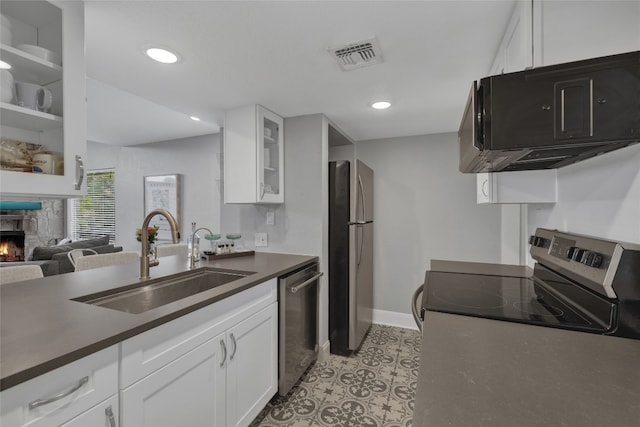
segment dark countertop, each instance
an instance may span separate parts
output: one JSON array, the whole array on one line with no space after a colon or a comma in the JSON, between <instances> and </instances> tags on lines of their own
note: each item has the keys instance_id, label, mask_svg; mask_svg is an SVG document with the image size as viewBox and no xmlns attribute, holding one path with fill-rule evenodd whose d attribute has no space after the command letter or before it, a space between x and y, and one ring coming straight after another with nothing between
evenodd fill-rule
<instances>
[{"instance_id":1,"label":"dark countertop","mask_svg":"<svg viewBox=\"0 0 640 427\"><path fill-rule=\"evenodd\" d=\"M640 422L640 341L622 338L450 314L427 311L425 319L413 425L417 427L528 427L551 426L576 427L637 427Z\"/></svg>"},{"instance_id":2,"label":"dark countertop","mask_svg":"<svg viewBox=\"0 0 640 427\"><path fill-rule=\"evenodd\" d=\"M198 268L208 267L256 273L215 288L139 314L132 314L74 301L70 299L111 289L139 283L140 263L130 264L58 275L35 280L5 284L0 287L0 390L4 390L105 348L176 318L270 279L287 273L319 259L313 256L266 253L256 253L255 256L246 256L209 261L202 260ZM160 257L160 266L150 268L151 280L180 273L188 270L188 260L182 256Z\"/></svg>"},{"instance_id":3,"label":"dark countertop","mask_svg":"<svg viewBox=\"0 0 640 427\"><path fill-rule=\"evenodd\" d=\"M467 316L427 311L425 317L413 425L419 427L528 427L551 426L578 427L588 426L599 427L637 427L640 423L640 340L636 340ZM495 271L488 265L476 265L469 272L481 273L476 267L487 268L485 275ZM453 264L436 264L435 268L460 267ZM519 275L517 267L507 274Z\"/></svg>"}]
</instances>

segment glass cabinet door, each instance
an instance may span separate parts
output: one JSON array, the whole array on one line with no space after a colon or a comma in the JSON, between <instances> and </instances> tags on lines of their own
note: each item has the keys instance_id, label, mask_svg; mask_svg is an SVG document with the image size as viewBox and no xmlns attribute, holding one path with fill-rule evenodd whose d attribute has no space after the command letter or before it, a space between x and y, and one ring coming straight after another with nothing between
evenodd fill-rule
<instances>
[{"instance_id":1,"label":"glass cabinet door","mask_svg":"<svg viewBox=\"0 0 640 427\"><path fill-rule=\"evenodd\" d=\"M260 106L257 106L258 140L258 193L257 198L258 202L267 203L282 203L284 199L283 137L283 122L282 118Z\"/></svg>"}]
</instances>

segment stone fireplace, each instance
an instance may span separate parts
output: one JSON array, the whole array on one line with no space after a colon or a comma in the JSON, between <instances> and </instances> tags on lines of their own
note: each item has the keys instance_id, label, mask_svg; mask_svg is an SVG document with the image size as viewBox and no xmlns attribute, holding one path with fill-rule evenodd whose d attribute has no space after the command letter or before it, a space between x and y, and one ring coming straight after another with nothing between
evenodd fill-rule
<instances>
[{"instance_id":1,"label":"stone fireplace","mask_svg":"<svg viewBox=\"0 0 640 427\"><path fill-rule=\"evenodd\" d=\"M35 247L55 244L66 236L65 231L65 200L41 200L41 210L0 210L0 262L19 261L29 260L30 255Z\"/></svg>"}]
</instances>

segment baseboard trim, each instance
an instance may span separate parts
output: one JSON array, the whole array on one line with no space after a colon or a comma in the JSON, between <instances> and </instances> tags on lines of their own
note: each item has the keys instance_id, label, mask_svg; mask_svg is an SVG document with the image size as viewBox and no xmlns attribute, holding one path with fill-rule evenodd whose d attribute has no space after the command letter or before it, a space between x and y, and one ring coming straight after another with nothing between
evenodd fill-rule
<instances>
[{"instance_id":1,"label":"baseboard trim","mask_svg":"<svg viewBox=\"0 0 640 427\"><path fill-rule=\"evenodd\" d=\"M383 325L398 327L415 330L419 330L411 314L402 313L382 310L374 309L372 315L373 323Z\"/></svg>"}]
</instances>

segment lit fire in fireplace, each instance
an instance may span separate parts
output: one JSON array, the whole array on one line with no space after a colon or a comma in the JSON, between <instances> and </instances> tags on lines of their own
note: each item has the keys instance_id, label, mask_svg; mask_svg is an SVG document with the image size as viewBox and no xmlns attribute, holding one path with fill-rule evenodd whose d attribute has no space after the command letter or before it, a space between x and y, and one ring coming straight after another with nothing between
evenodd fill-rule
<instances>
[{"instance_id":1,"label":"lit fire in fireplace","mask_svg":"<svg viewBox=\"0 0 640 427\"><path fill-rule=\"evenodd\" d=\"M24 261L24 249L25 251L24 242L25 240L23 231L8 231L2 230L0 233L0 262Z\"/></svg>"}]
</instances>

